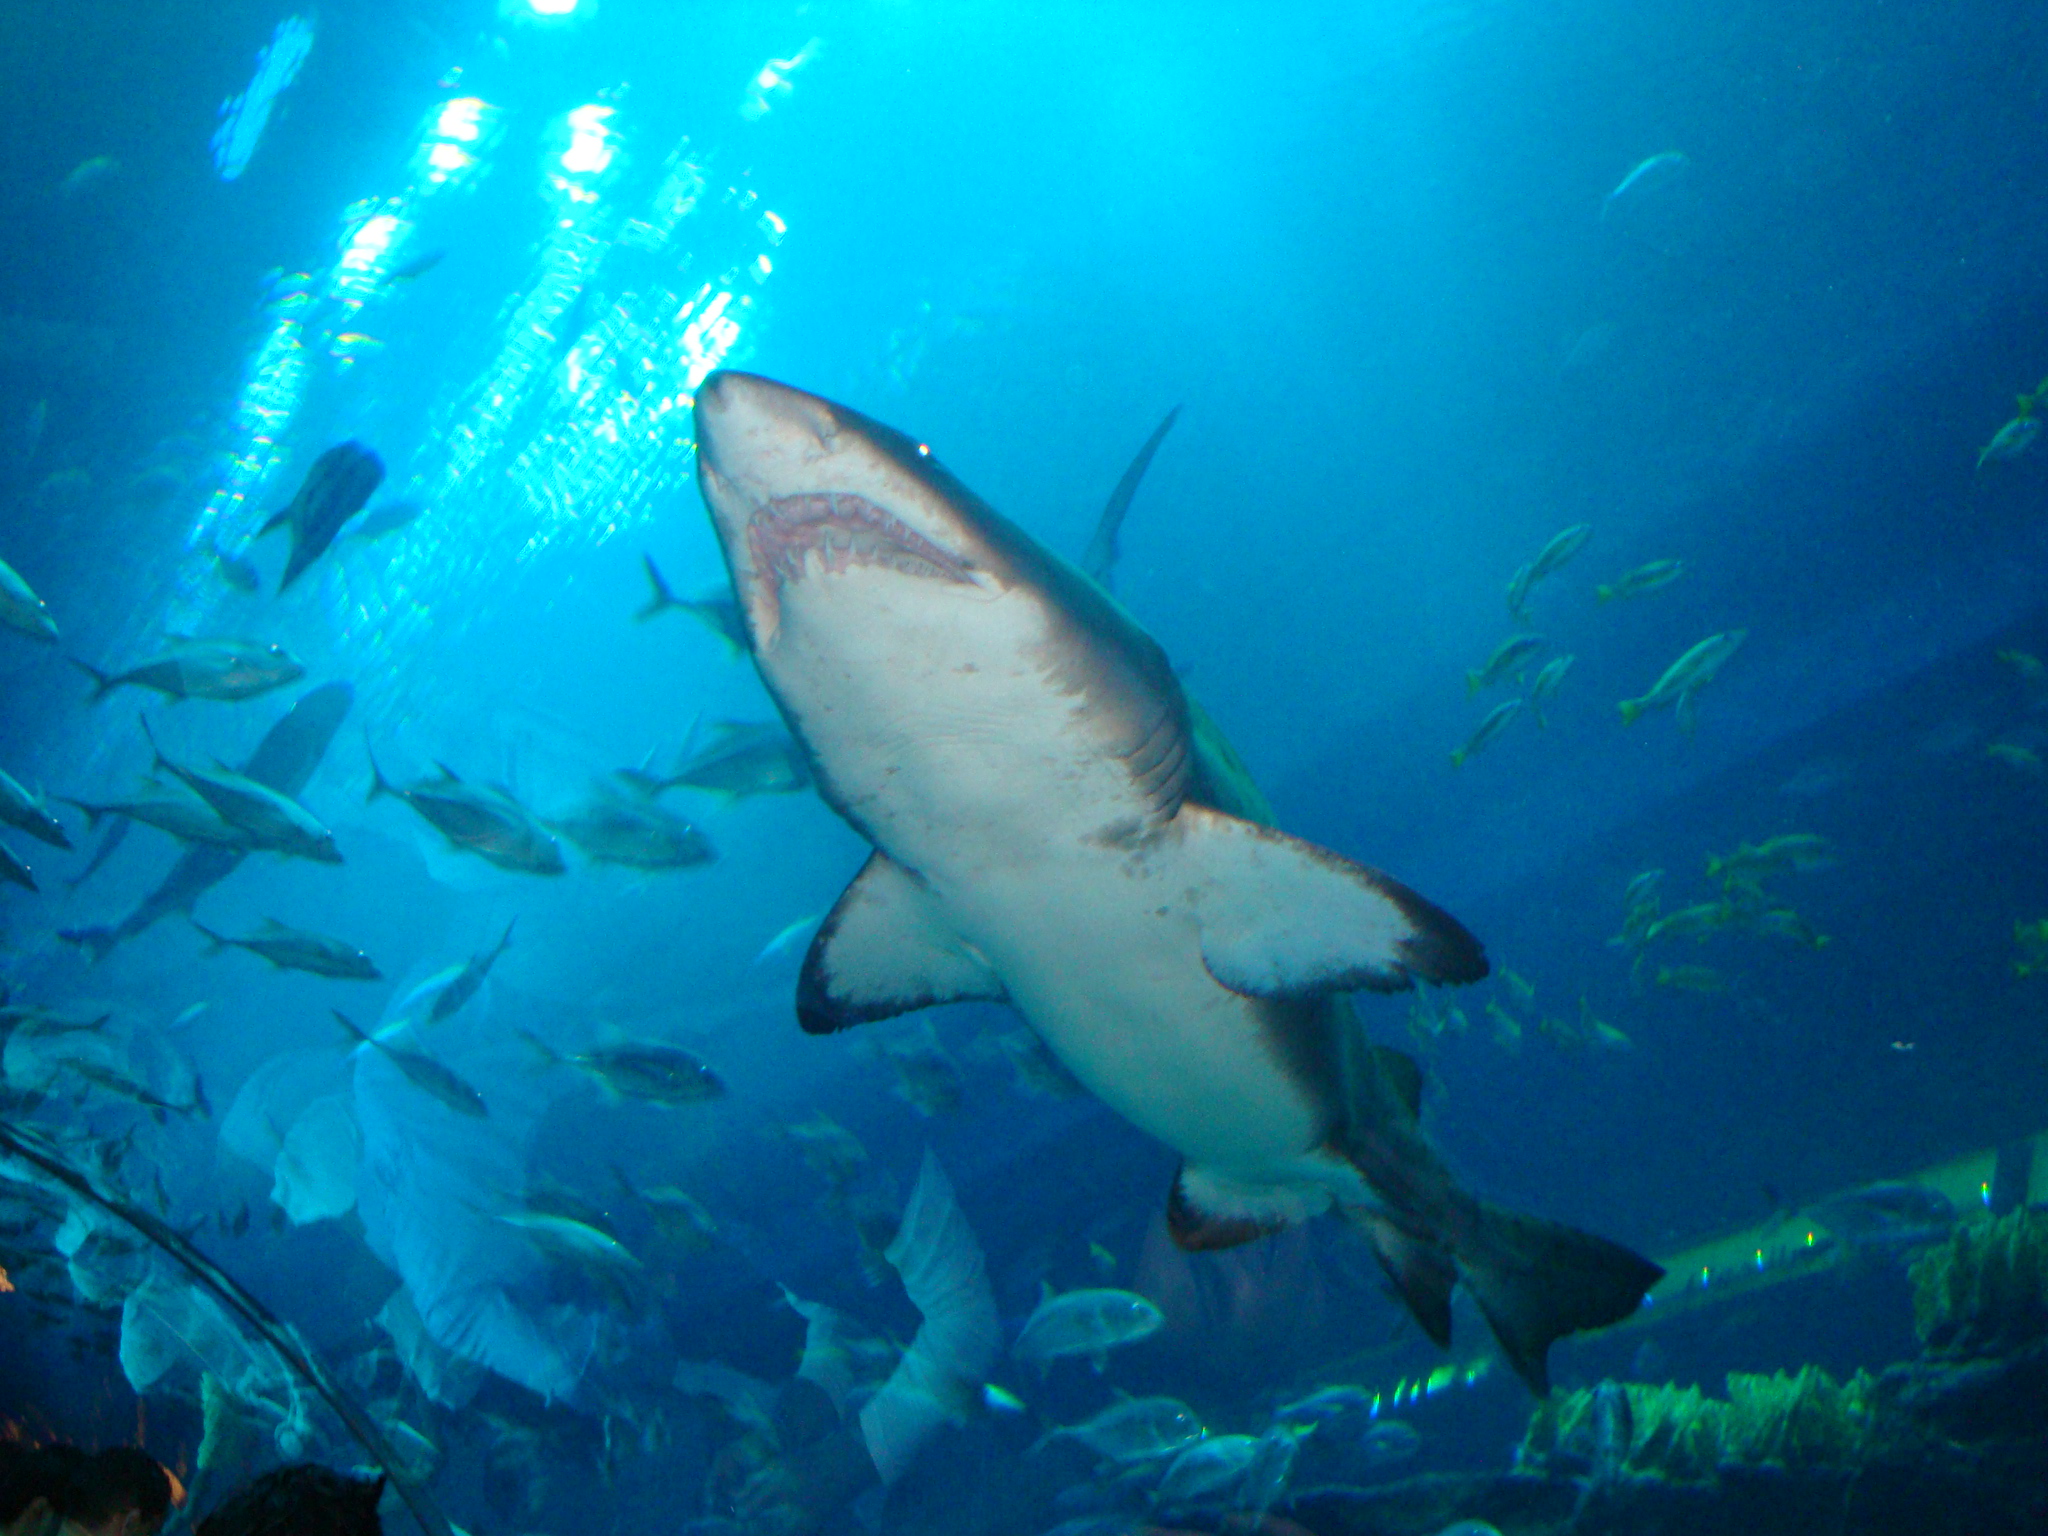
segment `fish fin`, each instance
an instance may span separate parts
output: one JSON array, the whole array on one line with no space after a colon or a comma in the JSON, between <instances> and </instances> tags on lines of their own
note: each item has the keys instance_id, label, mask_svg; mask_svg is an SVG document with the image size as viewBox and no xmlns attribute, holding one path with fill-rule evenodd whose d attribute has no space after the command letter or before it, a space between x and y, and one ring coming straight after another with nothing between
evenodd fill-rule
<instances>
[{"instance_id":1,"label":"fish fin","mask_svg":"<svg viewBox=\"0 0 2048 1536\"><path fill-rule=\"evenodd\" d=\"M439 770L444 780L456 783L462 783L461 776L444 762L436 760L436 766Z\"/></svg>"},{"instance_id":2,"label":"fish fin","mask_svg":"<svg viewBox=\"0 0 2048 1536\"><path fill-rule=\"evenodd\" d=\"M68 797L58 796L59 801L80 810L88 819L88 832L96 831L102 819L112 812L106 807L94 805Z\"/></svg>"},{"instance_id":3,"label":"fish fin","mask_svg":"<svg viewBox=\"0 0 2048 1536\"><path fill-rule=\"evenodd\" d=\"M403 799L402 793L385 778L371 748L366 733L365 742L366 755L369 760L373 776L373 784L366 797L366 804L374 801L381 796L387 794Z\"/></svg>"},{"instance_id":4,"label":"fish fin","mask_svg":"<svg viewBox=\"0 0 2048 1536\"><path fill-rule=\"evenodd\" d=\"M212 930L187 913L187 921L210 942L209 954L217 954L224 950L230 942L226 937Z\"/></svg>"},{"instance_id":5,"label":"fish fin","mask_svg":"<svg viewBox=\"0 0 2048 1536\"><path fill-rule=\"evenodd\" d=\"M798 1018L806 1033L821 1034L951 1001L1007 1001L1005 989L980 956L944 927L919 877L877 850L839 898L811 942L800 973L797 995Z\"/></svg>"},{"instance_id":6,"label":"fish fin","mask_svg":"<svg viewBox=\"0 0 2048 1536\"><path fill-rule=\"evenodd\" d=\"M1385 992L1409 990L1418 979L1439 983L1479 981L1489 971L1480 943L1454 918L1388 876L1286 834L1188 802L1176 816L1198 921L1204 964L1219 984L1248 997L1304 998L1361 989Z\"/></svg>"},{"instance_id":7,"label":"fish fin","mask_svg":"<svg viewBox=\"0 0 2048 1536\"><path fill-rule=\"evenodd\" d=\"M521 1038L551 1065L562 1065L565 1058L545 1041L532 1031L521 1029L517 1031Z\"/></svg>"},{"instance_id":8,"label":"fish fin","mask_svg":"<svg viewBox=\"0 0 2048 1536\"><path fill-rule=\"evenodd\" d=\"M1247 1184L1196 1164L1182 1164L1169 1195L1166 1217L1169 1233L1176 1245L1186 1251L1212 1251L1238 1246L1307 1222L1330 1208L1330 1193L1320 1184Z\"/></svg>"},{"instance_id":9,"label":"fish fin","mask_svg":"<svg viewBox=\"0 0 2048 1536\"><path fill-rule=\"evenodd\" d=\"M339 1024L361 1045L368 1046L376 1042L347 1016L337 1009L331 1009L330 1011Z\"/></svg>"},{"instance_id":10,"label":"fish fin","mask_svg":"<svg viewBox=\"0 0 2048 1536\"><path fill-rule=\"evenodd\" d=\"M1368 1055L1381 1076L1412 1119L1419 1118L1424 1081L1423 1069L1416 1058L1396 1048L1376 1044L1369 1047Z\"/></svg>"},{"instance_id":11,"label":"fish fin","mask_svg":"<svg viewBox=\"0 0 2048 1536\"><path fill-rule=\"evenodd\" d=\"M643 622L652 618L668 608L685 606L670 589L650 556L643 555L643 562L652 592L650 599L635 615L636 619Z\"/></svg>"},{"instance_id":12,"label":"fish fin","mask_svg":"<svg viewBox=\"0 0 2048 1536\"><path fill-rule=\"evenodd\" d=\"M1439 1348L1449 1348L1452 1329L1451 1295L1459 1275L1452 1256L1441 1247L1406 1232L1385 1216L1377 1213L1347 1213L1365 1232L1383 1268L1414 1320Z\"/></svg>"},{"instance_id":13,"label":"fish fin","mask_svg":"<svg viewBox=\"0 0 2048 1536\"><path fill-rule=\"evenodd\" d=\"M1461 1238L1456 1255L1462 1279L1485 1315L1510 1365L1537 1396L1548 1394L1547 1351L1552 1342L1567 1334L1614 1324L1632 1315L1665 1270L1619 1244L1566 1226L1479 1203L1471 1234Z\"/></svg>"},{"instance_id":14,"label":"fish fin","mask_svg":"<svg viewBox=\"0 0 2048 1536\"><path fill-rule=\"evenodd\" d=\"M1041 1278L1040 1285L1040 1294L1039 1305L1042 1306L1054 1299L1058 1293L1049 1280Z\"/></svg>"},{"instance_id":15,"label":"fish fin","mask_svg":"<svg viewBox=\"0 0 2048 1536\"><path fill-rule=\"evenodd\" d=\"M277 528L285 525L290 521L292 508L288 507L271 516L261 527L255 537L263 537Z\"/></svg>"},{"instance_id":16,"label":"fish fin","mask_svg":"<svg viewBox=\"0 0 2048 1536\"><path fill-rule=\"evenodd\" d=\"M1155 454L1175 422L1181 407L1177 405L1170 409L1127 468L1105 505L1081 562L1082 569L1106 591L1113 590L1114 568L1119 555L1119 534L1130 505Z\"/></svg>"},{"instance_id":17,"label":"fish fin","mask_svg":"<svg viewBox=\"0 0 2048 1536\"><path fill-rule=\"evenodd\" d=\"M111 675L76 657L68 657L72 664L88 675L96 685L91 701L96 703L121 685L119 681Z\"/></svg>"},{"instance_id":18,"label":"fish fin","mask_svg":"<svg viewBox=\"0 0 2048 1536\"><path fill-rule=\"evenodd\" d=\"M1647 705L1637 699L1620 702L1619 708L1622 722L1624 726L1632 724L1645 712Z\"/></svg>"},{"instance_id":19,"label":"fish fin","mask_svg":"<svg viewBox=\"0 0 2048 1536\"><path fill-rule=\"evenodd\" d=\"M1601 584L1596 587L1596 597L1599 602L1605 603L1613 600L1619 595L1614 587L1606 584Z\"/></svg>"}]
</instances>

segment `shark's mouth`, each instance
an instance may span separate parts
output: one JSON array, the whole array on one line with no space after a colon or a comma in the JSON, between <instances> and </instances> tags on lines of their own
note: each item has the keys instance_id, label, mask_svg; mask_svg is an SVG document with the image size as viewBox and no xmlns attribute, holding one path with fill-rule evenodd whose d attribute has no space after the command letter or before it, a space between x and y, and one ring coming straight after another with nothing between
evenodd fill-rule
<instances>
[{"instance_id":1,"label":"shark's mouth","mask_svg":"<svg viewBox=\"0 0 2048 1536\"><path fill-rule=\"evenodd\" d=\"M838 574L857 566L883 566L914 576L972 584L970 571L946 551L860 496L844 493L822 493L787 497L768 502L753 513L747 529L752 568L760 578L773 578L776 590L805 576L811 552L819 553L824 572Z\"/></svg>"}]
</instances>

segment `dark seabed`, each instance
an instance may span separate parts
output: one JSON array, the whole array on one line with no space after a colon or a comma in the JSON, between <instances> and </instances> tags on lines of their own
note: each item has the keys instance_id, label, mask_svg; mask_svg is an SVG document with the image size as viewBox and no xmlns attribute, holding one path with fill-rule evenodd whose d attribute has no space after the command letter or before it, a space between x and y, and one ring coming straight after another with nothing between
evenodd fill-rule
<instances>
[{"instance_id":1,"label":"dark seabed","mask_svg":"<svg viewBox=\"0 0 2048 1536\"><path fill-rule=\"evenodd\" d=\"M2048 446L2048 14L2020 3L1087 5L874 0L409 0L179 6L103 0L17 9L0 44L0 188L0 887L0 1524L107 1513L58 1447L138 1446L178 1480L170 1523L234 1532L282 1488L397 1532L1048 1533L2048 1532Z\"/></svg>"}]
</instances>

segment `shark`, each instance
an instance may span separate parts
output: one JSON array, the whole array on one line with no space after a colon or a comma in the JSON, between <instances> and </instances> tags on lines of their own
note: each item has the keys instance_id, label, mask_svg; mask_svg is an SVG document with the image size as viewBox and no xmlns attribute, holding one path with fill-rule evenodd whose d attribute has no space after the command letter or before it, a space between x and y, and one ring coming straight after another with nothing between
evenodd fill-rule
<instances>
[{"instance_id":1,"label":"shark","mask_svg":"<svg viewBox=\"0 0 2048 1536\"><path fill-rule=\"evenodd\" d=\"M706 378L694 402L699 480L759 675L809 761L820 795L873 849L812 940L797 981L796 1014L804 1031L822 1035L952 1001L1008 1003L1077 1081L1183 1159L1167 1199L1167 1226L1181 1247L1204 1251L1248 1242L1335 1209L1363 1230L1411 1314L1439 1345L1449 1344L1452 1290L1464 1284L1523 1381L1543 1394L1552 1342L1631 1315L1663 1271L1621 1244L1483 1201L1456 1181L1419 1125L1422 1073L1414 1059L1370 1041L1348 994L1474 982L1490 969L1481 943L1450 914L1386 874L1281 832L1222 736L1184 693L1163 650L1102 586L997 513L942 466L927 445L844 406L756 375L724 370Z\"/></svg>"}]
</instances>

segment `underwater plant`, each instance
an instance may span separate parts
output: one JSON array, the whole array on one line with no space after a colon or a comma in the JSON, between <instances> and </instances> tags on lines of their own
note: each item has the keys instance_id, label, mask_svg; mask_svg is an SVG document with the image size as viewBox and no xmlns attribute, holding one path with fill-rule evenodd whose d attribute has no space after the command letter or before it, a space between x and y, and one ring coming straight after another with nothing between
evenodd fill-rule
<instances>
[{"instance_id":1,"label":"underwater plant","mask_svg":"<svg viewBox=\"0 0 2048 1536\"><path fill-rule=\"evenodd\" d=\"M1809 1365L1794 1374L1728 1374L1726 1401L1705 1396L1697 1386L1626 1384L1633 1432L1624 1471L1679 1482L1711 1481L1723 1466L1773 1466L1795 1471L1851 1465L1859 1459L1869 1432L1872 1380L1861 1372L1845 1384ZM1590 1463L1594 1455L1594 1391L1586 1390L1551 1398L1535 1410L1520 1450L1521 1463L1547 1469Z\"/></svg>"},{"instance_id":2,"label":"underwater plant","mask_svg":"<svg viewBox=\"0 0 2048 1536\"><path fill-rule=\"evenodd\" d=\"M1910 1266L1916 1332L1929 1354L1966 1357L2000 1354L2048 1335L2048 1216L2022 1207L2003 1217L1960 1224L1944 1245L1926 1250Z\"/></svg>"}]
</instances>

